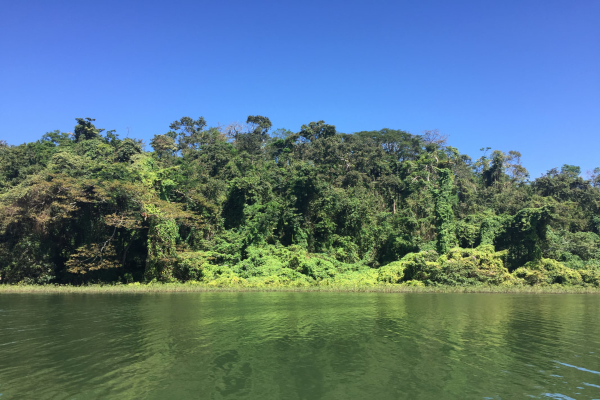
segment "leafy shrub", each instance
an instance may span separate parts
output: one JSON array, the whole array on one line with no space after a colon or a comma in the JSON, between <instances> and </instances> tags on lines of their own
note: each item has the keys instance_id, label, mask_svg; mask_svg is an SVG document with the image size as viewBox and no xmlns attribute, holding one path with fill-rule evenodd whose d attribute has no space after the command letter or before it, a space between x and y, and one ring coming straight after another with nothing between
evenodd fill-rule
<instances>
[{"instance_id":1,"label":"leafy shrub","mask_svg":"<svg viewBox=\"0 0 600 400\"><path fill-rule=\"evenodd\" d=\"M345 236L333 235L333 243L332 254L335 259L342 262L347 263L353 263L359 261L359 249L358 245L354 243L352 237Z\"/></svg>"},{"instance_id":2,"label":"leafy shrub","mask_svg":"<svg viewBox=\"0 0 600 400\"><path fill-rule=\"evenodd\" d=\"M406 262L400 261L396 261L379 268L377 280L381 282L391 283L393 284L401 282L404 277L404 271L406 266Z\"/></svg>"},{"instance_id":3,"label":"leafy shrub","mask_svg":"<svg viewBox=\"0 0 600 400\"><path fill-rule=\"evenodd\" d=\"M437 252L433 250L427 250L416 253L409 253L400 260L405 264L404 273L405 280L413 280L428 281L438 273L439 266L436 262L439 256Z\"/></svg>"},{"instance_id":4,"label":"leafy shrub","mask_svg":"<svg viewBox=\"0 0 600 400\"><path fill-rule=\"evenodd\" d=\"M317 283L321 286L369 286L379 284L378 278L379 274L378 270L366 267L357 270L341 272L330 278L327 278Z\"/></svg>"},{"instance_id":5,"label":"leafy shrub","mask_svg":"<svg viewBox=\"0 0 600 400\"><path fill-rule=\"evenodd\" d=\"M490 245L486 245L473 249L467 249L455 248L449 251L449 253L440 257L437 261L440 267L432 278L436 283L450 285L465 285L488 284L497 285L512 278L504 265L505 252L495 252L494 247Z\"/></svg>"},{"instance_id":6,"label":"leafy shrub","mask_svg":"<svg viewBox=\"0 0 600 400\"><path fill-rule=\"evenodd\" d=\"M504 265L504 260L507 252L496 252L493 246L487 245L473 249L453 248L446 254L438 256L436 252L430 251L409 254L402 259L397 266L390 267L390 271L382 271L382 280L389 282L392 278L387 278L387 275L392 273L391 267L398 270L403 266L404 279L421 281L426 284L463 285L469 285L488 284L495 285L514 280Z\"/></svg>"},{"instance_id":7,"label":"leafy shrub","mask_svg":"<svg viewBox=\"0 0 600 400\"><path fill-rule=\"evenodd\" d=\"M200 251L198 252L183 252L178 254L176 263L173 269L173 273L174 277L181 281L190 281L188 280L198 281L202 280L204 276L204 269L209 268L210 262L216 259L212 252L204 252Z\"/></svg>"},{"instance_id":8,"label":"leafy shrub","mask_svg":"<svg viewBox=\"0 0 600 400\"><path fill-rule=\"evenodd\" d=\"M523 279L530 285L549 285L553 284L576 285L581 285L583 282L582 278L579 272L575 270L566 267L558 261L550 259L543 258L537 261L531 261L527 263L522 267L515 270L513 274L517 277Z\"/></svg>"},{"instance_id":9,"label":"leafy shrub","mask_svg":"<svg viewBox=\"0 0 600 400\"><path fill-rule=\"evenodd\" d=\"M600 287L600 269L598 268L592 268L590 269L584 269L577 271L580 275L584 283L591 286Z\"/></svg>"}]
</instances>

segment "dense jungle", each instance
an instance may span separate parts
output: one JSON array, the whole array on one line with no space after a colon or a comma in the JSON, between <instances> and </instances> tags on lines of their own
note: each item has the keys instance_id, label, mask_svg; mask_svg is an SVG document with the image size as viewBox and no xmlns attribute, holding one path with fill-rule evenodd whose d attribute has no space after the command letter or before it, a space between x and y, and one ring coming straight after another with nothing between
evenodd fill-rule
<instances>
[{"instance_id":1,"label":"dense jungle","mask_svg":"<svg viewBox=\"0 0 600 400\"><path fill-rule=\"evenodd\" d=\"M214 286L283 286L404 285L429 286L506 285L510 286L551 285L600 286L600 167L583 177L578 166L562 165L531 181L517 151L504 152L487 148L476 159L460 153L436 130L417 135L391 129L344 134L322 120L303 125L298 132L273 128L268 117L250 115L245 123L210 128L204 119L184 118L171 124L167 133L156 136L148 143L97 128L93 118L77 118L73 132L48 132L38 141L15 146L0 141L0 284L67 284L159 282L193 282Z\"/></svg>"}]
</instances>

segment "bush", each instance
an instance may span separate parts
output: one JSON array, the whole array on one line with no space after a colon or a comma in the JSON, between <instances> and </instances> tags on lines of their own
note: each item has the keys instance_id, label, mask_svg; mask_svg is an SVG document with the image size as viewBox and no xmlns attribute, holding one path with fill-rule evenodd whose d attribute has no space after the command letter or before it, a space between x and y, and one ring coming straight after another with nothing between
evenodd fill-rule
<instances>
[{"instance_id":1,"label":"bush","mask_svg":"<svg viewBox=\"0 0 600 400\"><path fill-rule=\"evenodd\" d=\"M319 285L324 286L367 286L376 285L380 282L378 280L379 272L377 269L373 269L366 267L364 267L358 270L342 272L330 278L325 279L319 282Z\"/></svg>"},{"instance_id":2,"label":"bush","mask_svg":"<svg viewBox=\"0 0 600 400\"><path fill-rule=\"evenodd\" d=\"M211 252L204 252L201 251L197 252L188 252L178 253L176 263L173 269L173 276L180 281L186 281L190 280L199 281L203 279L204 275L204 270L209 267L210 263L216 259L215 255Z\"/></svg>"},{"instance_id":3,"label":"bush","mask_svg":"<svg viewBox=\"0 0 600 400\"><path fill-rule=\"evenodd\" d=\"M529 270L523 267L521 267L513 271L513 276L524 281L525 283L533 286L536 285L543 285L547 284L547 276L543 272L536 270Z\"/></svg>"},{"instance_id":4,"label":"bush","mask_svg":"<svg viewBox=\"0 0 600 400\"><path fill-rule=\"evenodd\" d=\"M405 264L404 273L404 278L407 280L413 280L428 281L430 280L439 273L439 264L437 264L438 254L435 250L427 250L416 253L409 253L400 260Z\"/></svg>"},{"instance_id":5,"label":"bush","mask_svg":"<svg viewBox=\"0 0 600 400\"><path fill-rule=\"evenodd\" d=\"M287 247L270 245L260 247L251 246L246 249L247 258L231 268L243 278L274 276L280 276L286 279L295 279L304 280L308 279L318 281L333 277L340 272L352 270L352 265L342 263L333 258L323 254L308 253L303 249L298 246L291 246Z\"/></svg>"},{"instance_id":6,"label":"bush","mask_svg":"<svg viewBox=\"0 0 600 400\"><path fill-rule=\"evenodd\" d=\"M404 277L404 273L406 262L400 261L396 261L379 268L377 280L381 282L391 283L393 284L401 282Z\"/></svg>"},{"instance_id":7,"label":"bush","mask_svg":"<svg viewBox=\"0 0 600 400\"><path fill-rule=\"evenodd\" d=\"M583 279L579 272L575 270L566 267L558 261L550 259L543 258L536 261L531 261L527 263L522 267L514 271L513 274L518 278L524 279L529 285L549 285L553 284L574 285L579 285L583 284Z\"/></svg>"},{"instance_id":8,"label":"bush","mask_svg":"<svg viewBox=\"0 0 600 400\"><path fill-rule=\"evenodd\" d=\"M490 244L473 249L453 248L447 254L440 256L434 251L426 251L408 254L400 261L400 265L393 267L398 270L402 265L405 281L413 280L421 281L428 285L441 284L454 286L487 284L496 285L514 281L514 277L510 274L503 264L507 252L496 252ZM381 274L383 280L388 282L394 279L393 270L385 271Z\"/></svg>"},{"instance_id":9,"label":"bush","mask_svg":"<svg viewBox=\"0 0 600 400\"><path fill-rule=\"evenodd\" d=\"M494 247L490 245L486 245L473 249L469 249L455 248L449 251L448 254L442 256L436 261L440 266L435 275L431 279L440 284L453 285L471 285L484 284L497 285L511 279L509 272L504 266L505 252L495 252Z\"/></svg>"},{"instance_id":10,"label":"bush","mask_svg":"<svg viewBox=\"0 0 600 400\"><path fill-rule=\"evenodd\" d=\"M596 268L592 268L588 269L583 269L578 271L584 283L591 286L600 287L600 269Z\"/></svg>"}]
</instances>

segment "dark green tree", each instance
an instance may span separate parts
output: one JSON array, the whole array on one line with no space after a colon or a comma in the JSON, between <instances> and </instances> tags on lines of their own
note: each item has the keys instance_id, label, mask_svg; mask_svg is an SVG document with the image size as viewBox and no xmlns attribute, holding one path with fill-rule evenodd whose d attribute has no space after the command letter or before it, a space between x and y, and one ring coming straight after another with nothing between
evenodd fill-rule
<instances>
[{"instance_id":1,"label":"dark green tree","mask_svg":"<svg viewBox=\"0 0 600 400\"><path fill-rule=\"evenodd\" d=\"M92 123L96 119L88 118L75 118L78 123L75 127L74 132L74 138L76 142L98 138L103 129L97 129Z\"/></svg>"}]
</instances>

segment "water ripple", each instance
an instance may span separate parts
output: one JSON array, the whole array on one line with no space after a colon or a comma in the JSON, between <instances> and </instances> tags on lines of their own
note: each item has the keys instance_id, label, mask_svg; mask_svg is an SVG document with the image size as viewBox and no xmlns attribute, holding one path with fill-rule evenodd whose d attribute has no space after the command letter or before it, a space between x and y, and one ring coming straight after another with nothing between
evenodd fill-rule
<instances>
[{"instance_id":1,"label":"water ripple","mask_svg":"<svg viewBox=\"0 0 600 400\"><path fill-rule=\"evenodd\" d=\"M521 398L598 399L600 358L596 353L600 345L600 304L595 296L544 296L487 294L219 293L194 294L96 295L41 296L14 295L2 296L0 319L0 390L3 398L71 398L102 399L106 398L315 399L375 398L380 399L451 399L480 398L495 399Z\"/></svg>"}]
</instances>

